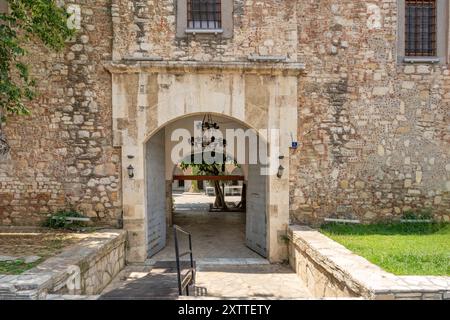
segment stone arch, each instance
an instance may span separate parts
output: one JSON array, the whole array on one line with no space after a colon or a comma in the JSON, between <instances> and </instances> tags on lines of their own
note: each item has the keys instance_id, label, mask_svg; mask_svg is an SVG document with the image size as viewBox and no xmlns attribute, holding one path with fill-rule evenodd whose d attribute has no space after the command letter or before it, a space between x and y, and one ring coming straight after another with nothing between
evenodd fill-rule
<instances>
[{"instance_id":1,"label":"stone arch","mask_svg":"<svg viewBox=\"0 0 450 320\"><path fill-rule=\"evenodd\" d=\"M280 133L278 141L280 152L285 158L282 164L285 168L285 175L280 179L274 175L268 177L268 192L269 257L271 261L281 261L287 257L286 247L280 239L279 234L285 232L289 222L289 149L292 137L297 135L297 98L298 76L301 72L302 66L295 66L289 69L263 66L248 66L244 64L222 65L215 63L198 63L180 64L173 62L143 62L130 65L112 65L108 67L112 75L113 137L114 145L122 149L122 191L124 228L128 230L130 247L127 257L128 261L142 261L146 259L146 249L145 192L145 173L146 143L164 127L188 115L196 115L209 113L231 118L251 128L260 129L278 129ZM135 169L135 176L129 179L126 168L131 164Z\"/></svg>"},{"instance_id":2,"label":"stone arch","mask_svg":"<svg viewBox=\"0 0 450 320\"><path fill-rule=\"evenodd\" d=\"M191 129L189 136L194 133L194 121L203 120L204 114L185 115L185 116L169 122L162 127L145 142L145 178L144 188L146 196L144 215L147 226L147 240L148 256L152 257L165 248L167 227L172 225L174 218L171 202L173 197L172 193L174 168L184 157L174 159L171 151L174 145L178 143L171 140L173 130L184 129ZM267 256L267 238L268 232L267 227L268 198L268 176L261 174L263 164L245 164L248 174L246 181L247 189L247 213L245 217L247 229L246 234L246 245L263 256ZM223 135L227 129L237 129L246 130L250 127L230 117L216 116L212 118L219 123ZM268 144L267 140L256 133L255 138L259 148ZM258 150L245 148L246 158L251 151L258 154ZM233 151L227 150L228 155L233 155ZM165 191L162 185L166 185Z\"/></svg>"}]
</instances>

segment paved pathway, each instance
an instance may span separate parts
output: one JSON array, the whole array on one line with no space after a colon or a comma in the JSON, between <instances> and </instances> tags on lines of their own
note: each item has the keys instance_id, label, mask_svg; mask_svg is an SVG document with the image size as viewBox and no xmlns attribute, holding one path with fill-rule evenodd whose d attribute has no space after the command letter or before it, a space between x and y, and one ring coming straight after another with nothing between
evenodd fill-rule
<instances>
[{"instance_id":1,"label":"paved pathway","mask_svg":"<svg viewBox=\"0 0 450 320\"><path fill-rule=\"evenodd\" d=\"M159 263L152 267L127 267L120 273L118 278L109 285L102 293L99 300L134 300L177 299L179 295L176 266L174 262L172 263Z\"/></svg>"},{"instance_id":2,"label":"paved pathway","mask_svg":"<svg viewBox=\"0 0 450 320\"><path fill-rule=\"evenodd\" d=\"M243 265L235 266L229 265L227 266L199 266L199 270L196 283L197 287L206 289L207 297L221 298L225 299L230 298L238 298L247 299L251 298L264 299L306 299L312 297L302 282L289 266L283 265Z\"/></svg>"},{"instance_id":3,"label":"paved pathway","mask_svg":"<svg viewBox=\"0 0 450 320\"><path fill-rule=\"evenodd\" d=\"M302 282L292 270L287 265L254 265L199 265L197 269L196 290L197 294L203 298L236 299L308 299L312 297ZM112 283L103 291L101 299L178 299L176 288L176 274L172 273L159 274L153 275L151 266L139 266L135 265L126 267Z\"/></svg>"},{"instance_id":4,"label":"paved pathway","mask_svg":"<svg viewBox=\"0 0 450 320\"><path fill-rule=\"evenodd\" d=\"M245 246L245 213L208 212L209 204L215 198L197 194L182 194L174 197L176 210L173 222L192 234L194 257L197 266L196 289L197 295L208 298L229 299L304 299L312 297L297 275L287 265L270 265L268 261ZM102 293L101 299L158 299L164 296L170 299L178 299L176 270L162 270L159 266L161 262L175 260L174 246L172 229L169 229L169 236L166 248L146 262L146 265L137 265L127 266ZM184 253L187 243L180 241L180 251ZM230 200L240 201L239 197Z\"/></svg>"},{"instance_id":5,"label":"paved pathway","mask_svg":"<svg viewBox=\"0 0 450 320\"><path fill-rule=\"evenodd\" d=\"M193 240L194 257L198 262L202 259L212 259L217 258L234 259L238 258L243 259L253 258L254 259L261 259L261 256L249 249L245 244L245 213L192 211L186 212L176 212L174 218L174 223L192 234ZM166 248L152 258L152 261L164 261L175 260L173 236L173 232L170 227L168 230L168 239ZM180 240L181 251L185 251L187 243Z\"/></svg>"}]
</instances>

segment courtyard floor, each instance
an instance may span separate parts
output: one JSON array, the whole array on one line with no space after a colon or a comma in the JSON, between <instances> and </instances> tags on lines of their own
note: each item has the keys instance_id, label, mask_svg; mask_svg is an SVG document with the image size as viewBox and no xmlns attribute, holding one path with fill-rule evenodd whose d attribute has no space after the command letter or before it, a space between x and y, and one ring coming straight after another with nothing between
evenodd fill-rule
<instances>
[{"instance_id":1,"label":"courtyard floor","mask_svg":"<svg viewBox=\"0 0 450 320\"><path fill-rule=\"evenodd\" d=\"M267 264L263 265L201 265L197 267L196 286L197 295L206 298L233 299L308 299L312 297L299 277L286 265L274 265ZM126 267L102 293L102 295L108 294L115 290L120 290L124 293L123 300L132 297L139 299L139 292L145 293L152 288L147 287L148 279L152 266L130 265ZM131 288L134 291L126 290Z\"/></svg>"},{"instance_id":2,"label":"courtyard floor","mask_svg":"<svg viewBox=\"0 0 450 320\"><path fill-rule=\"evenodd\" d=\"M215 212L208 212L210 204L215 198L200 194L183 193L174 195L175 208L174 223L187 231L192 233L194 258L197 267L196 282L196 295L208 298L233 299L308 299L312 296L299 278L288 265L272 265L264 258L245 246L245 213ZM114 291L119 295L139 297L141 292L144 297L147 293L152 265L159 261L175 261L175 253L172 228L168 228L168 240L166 248L147 261L146 265L131 265L126 267L102 293L110 295ZM226 201L235 202L240 202L240 197L227 197ZM180 241L182 253L187 245L186 239Z\"/></svg>"},{"instance_id":3,"label":"courtyard floor","mask_svg":"<svg viewBox=\"0 0 450 320\"><path fill-rule=\"evenodd\" d=\"M258 254L249 249L245 244L245 213L233 212L208 212L210 202L211 204L215 197L210 197L200 194L184 194L179 196L175 196L175 205L174 224L191 233L192 235L194 258L198 263L207 262L226 263L226 260L235 259L239 259L243 262L263 264L265 260ZM167 244L166 248L151 258L150 263L156 261L162 261L175 260L175 256L173 236L173 229L169 227ZM186 248L187 244L186 239L180 239L181 251ZM227 201L239 201L240 197L227 197Z\"/></svg>"}]
</instances>

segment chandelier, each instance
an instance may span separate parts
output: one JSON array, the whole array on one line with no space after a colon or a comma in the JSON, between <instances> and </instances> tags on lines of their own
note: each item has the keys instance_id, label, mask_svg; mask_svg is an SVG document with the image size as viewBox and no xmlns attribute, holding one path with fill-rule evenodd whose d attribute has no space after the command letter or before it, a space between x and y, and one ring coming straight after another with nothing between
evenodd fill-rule
<instances>
[{"instance_id":1,"label":"chandelier","mask_svg":"<svg viewBox=\"0 0 450 320\"><path fill-rule=\"evenodd\" d=\"M193 137L191 139L191 146L201 146L203 150L207 148L213 150L217 147L220 146L225 149L226 145L226 139L218 137L222 135L217 132L220 128L217 122L213 120L212 116L210 114L206 114L203 118L201 124L201 128L202 136L197 138Z\"/></svg>"},{"instance_id":2,"label":"chandelier","mask_svg":"<svg viewBox=\"0 0 450 320\"><path fill-rule=\"evenodd\" d=\"M219 149L221 154L223 158L222 167L222 172L225 172L225 163L227 160L225 148L226 148L227 143L226 139L222 138L222 134L218 131L220 128L218 122L213 119L212 115L206 114L203 118L202 122L197 125L199 130L201 126L201 137L191 137L191 144L193 149L201 149L202 157L206 153L210 153L211 157L216 157L216 150ZM194 150L191 157L193 162Z\"/></svg>"}]
</instances>

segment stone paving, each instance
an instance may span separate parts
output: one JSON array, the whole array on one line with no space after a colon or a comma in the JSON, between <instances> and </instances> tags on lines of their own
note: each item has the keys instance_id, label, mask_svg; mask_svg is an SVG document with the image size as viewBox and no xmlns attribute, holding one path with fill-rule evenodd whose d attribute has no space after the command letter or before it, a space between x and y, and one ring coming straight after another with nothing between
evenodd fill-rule
<instances>
[{"instance_id":1,"label":"stone paving","mask_svg":"<svg viewBox=\"0 0 450 320\"><path fill-rule=\"evenodd\" d=\"M292 270L286 265L274 265L266 264L264 265L202 265L197 268L196 290L197 294L204 298L235 299L307 299L312 297L306 287ZM144 287L147 282L152 266L131 265L126 267L119 275L101 294L109 296L113 290L133 287L138 289L140 282ZM141 288L138 290L145 290L145 288Z\"/></svg>"},{"instance_id":2,"label":"stone paving","mask_svg":"<svg viewBox=\"0 0 450 320\"><path fill-rule=\"evenodd\" d=\"M192 234L193 245L195 258L199 263L203 259L259 259L262 257L245 246L245 213L233 212L208 212L207 197L200 195L194 196L190 195L187 197L179 197L175 198L176 211L174 215L174 223ZM149 262L160 261L175 260L173 236L173 231L169 228L167 244L166 248L153 257ZM187 246L187 241L180 240L181 246ZM197 201L189 204L184 201ZM188 211L194 207L196 211Z\"/></svg>"},{"instance_id":3,"label":"stone paving","mask_svg":"<svg viewBox=\"0 0 450 320\"><path fill-rule=\"evenodd\" d=\"M272 265L265 259L245 246L245 213L215 212L208 212L209 205L215 198L199 194L185 193L174 197L175 207L174 223L192 233L194 257L197 266L196 289L197 295L205 298L234 299L240 298L249 299L307 299L312 297L302 282L288 265ZM130 265L123 270L102 293L105 297L113 297L115 292L123 294L126 300L128 288L134 288L144 294L150 284L149 279L153 264L159 261L174 261L175 257L172 230L169 230L169 238L165 249L147 261L145 265ZM240 197L227 197L227 201L239 201ZM129 296L135 296L139 293L129 291Z\"/></svg>"},{"instance_id":4,"label":"stone paving","mask_svg":"<svg viewBox=\"0 0 450 320\"><path fill-rule=\"evenodd\" d=\"M285 265L229 265L225 266L199 266L199 270L197 276L196 286L206 290L206 297L225 298L241 298L246 299L250 298L265 299L306 299L311 297L311 295L302 282L289 266Z\"/></svg>"}]
</instances>

